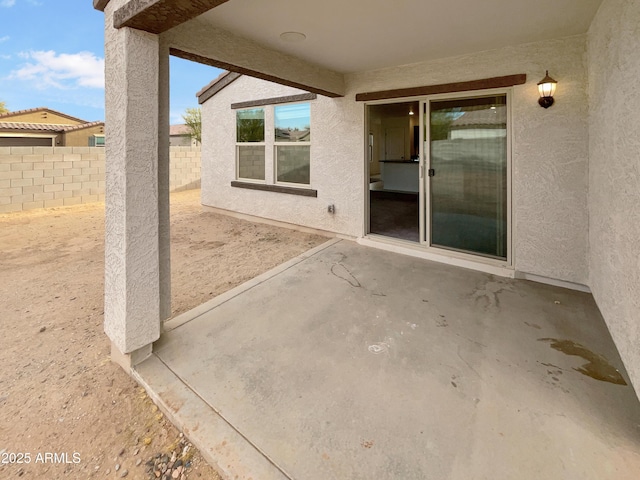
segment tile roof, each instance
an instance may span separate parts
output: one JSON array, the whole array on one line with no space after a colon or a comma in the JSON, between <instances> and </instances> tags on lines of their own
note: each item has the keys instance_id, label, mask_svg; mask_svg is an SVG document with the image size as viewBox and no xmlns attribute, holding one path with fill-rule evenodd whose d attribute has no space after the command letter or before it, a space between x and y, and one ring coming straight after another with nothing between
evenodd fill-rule
<instances>
[{"instance_id":1,"label":"tile roof","mask_svg":"<svg viewBox=\"0 0 640 480\"><path fill-rule=\"evenodd\" d=\"M79 130L96 126L104 125L103 121L87 122L79 125L57 124L25 123L27 122L0 122L0 130L26 130L39 131L62 132L67 132Z\"/></svg>"},{"instance_id":2,"label":"tile roof","mask_svg":"<svg viewBox=\"0 0 640 480\"><path fill-rule=\"evenodd\" d=\"M175 125L170 125L170 134L171 136L182 135L190 135L190 131L186 124L177 124Z\"/></svg>"},{"instance_id":3,"label":"tile roof","mask_svg":"<svg viewBox=\"0 0 640 480\"><path fill-rule=\"evenodd\" d=\"M69 125L53 124L25 123L26 122L0 122L0 129L25 130L47 131L60 132L65 130L63 129Z\"/></svg>"},{"instance_id":4,"label":"tile roof","mask_svg":"<svg viewBox=\"0 0 640 480\"><path fill-rule=\"evenodd\" d=\"M66 132L79 130L96 126L104 126L104 122L102 121L95 121L93 122L87 122L82 124L76 125L69 125L65 126L64 131Z\"/></svg>"}]
</instances>

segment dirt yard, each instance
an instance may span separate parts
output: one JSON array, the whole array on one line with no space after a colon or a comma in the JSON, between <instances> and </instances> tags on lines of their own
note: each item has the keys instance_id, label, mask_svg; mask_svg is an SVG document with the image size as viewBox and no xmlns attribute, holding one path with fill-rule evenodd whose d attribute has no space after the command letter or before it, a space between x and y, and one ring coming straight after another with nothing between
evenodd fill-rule
<instances>
[{"instance_id":1,"label":"dirt yard","mask_svg":"<svg viewBox=\"0 0 640 480\"><path fill-rule=\"evenodd\" d=\"M109 340L103 332L104 204L93 204L0 215L0 478L50 479L123 478L140 479L157 478L150 469L160 472L162 463L170 462L173 450L184 464L183 478L219 479L217 475L166 420L132 379L109 359ZM202 210L197 190L172 194L172 301L174 315L186 311L323 242L326 238L275 227L252 223Z\"/></svg>"}]
</instances>

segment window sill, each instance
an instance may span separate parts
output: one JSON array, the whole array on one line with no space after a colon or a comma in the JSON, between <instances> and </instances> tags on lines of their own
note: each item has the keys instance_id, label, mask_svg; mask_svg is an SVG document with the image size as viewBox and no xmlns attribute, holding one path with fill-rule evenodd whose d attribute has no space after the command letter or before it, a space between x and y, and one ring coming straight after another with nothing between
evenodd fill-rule
<instances>
[{"instance_id":1,"label":"window sill","mask_svg":"<svg viewBox=\"0 0 640 480\"><path fill-rule=\"evenodd\" d=\"M231 184L232 187L274 192L302 196L313 197L317 197L317 190L313 189L292 187L277 185L271 185L238 181L232 181Z\"/></svg>"}]
</instances>

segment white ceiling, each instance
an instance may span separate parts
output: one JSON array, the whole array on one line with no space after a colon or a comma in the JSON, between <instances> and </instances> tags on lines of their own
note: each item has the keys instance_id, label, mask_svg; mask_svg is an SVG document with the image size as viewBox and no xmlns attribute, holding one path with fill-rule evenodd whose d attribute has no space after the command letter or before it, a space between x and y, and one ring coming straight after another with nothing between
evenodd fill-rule
<instances>
[{"instance_id":1,"label":"white ceiling","mask_svg":"<svg viewBox=\"0 0 640 480\"><path fill-rule=\"evenodd\" d=\"M602 0L314 0L231 0L202 15L199 19L271 48L287 53L339 72L356 72L475 52L547 39L558 38L586 32ZM304 33L307 39L297 45L280 40L280 33L293 31Z\"/></svg>"}]
</instances>

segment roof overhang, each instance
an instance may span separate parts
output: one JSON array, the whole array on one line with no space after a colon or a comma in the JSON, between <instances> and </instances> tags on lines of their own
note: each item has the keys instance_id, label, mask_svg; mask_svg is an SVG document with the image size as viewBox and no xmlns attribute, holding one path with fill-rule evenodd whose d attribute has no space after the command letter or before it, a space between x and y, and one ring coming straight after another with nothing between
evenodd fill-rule
<instances>
[{"instance_id":1,"label":"roof overhang","mask_svg":"<svg viewBox=\"0 0 640 480\"><path fill-rule=\"evenodd\" d=\"M301 2L294 0L244 1L232 0L129 0L113 12L115 28L131 27L162 35L174 55L240 73L334 97L345 95L345 74L391 68L511 46L585 34L602 0L482 0L451 0L444 2L409 0L394 3L387 0L324 0L320 2ZM94 0L95 8L105 8L109 0ZM298 32L299 42L291 42L287 32Z\"/></svg>"}]
</instances>

